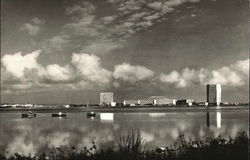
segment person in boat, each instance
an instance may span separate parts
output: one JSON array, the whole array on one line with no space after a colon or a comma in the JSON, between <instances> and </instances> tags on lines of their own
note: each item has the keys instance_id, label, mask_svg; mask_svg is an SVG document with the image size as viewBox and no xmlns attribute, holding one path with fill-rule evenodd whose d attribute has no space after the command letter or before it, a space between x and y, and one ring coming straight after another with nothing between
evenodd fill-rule
<instances>
[{"instance_id":1,"label":"person in boat","mask_svg":"<svg viewBox=\"0 0 250 160\"><path fill-rule=\"evenodd\" d=\"M31 118L32 118L32 112L30 110L28 113L28 117Z\"/></svg>"}]
</instances>

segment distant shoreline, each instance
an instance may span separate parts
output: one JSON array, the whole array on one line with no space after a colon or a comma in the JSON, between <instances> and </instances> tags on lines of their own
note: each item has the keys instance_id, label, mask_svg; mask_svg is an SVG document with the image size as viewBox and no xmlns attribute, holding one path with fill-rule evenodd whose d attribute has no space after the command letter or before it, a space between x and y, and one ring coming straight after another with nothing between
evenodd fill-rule
<instances>
[{"instance_id":1,"label":"distant shoreline","mask_svg":"<svg viewBox=\"0 0 250 160\"><path fill-rule=\"evenodd\" d=\"M88 112L92 111L97 112L195 112L214 111L218 111L223 110L221 111L240 110L249 110L249 106L234 106L210 107L195 107L175 106L159 106L155 107L149 106L138 106L136 107L73 107L69 108L55 107L34 108L0 108L0 112L25 112L29 111L49 113L54 112L59 112L59 111L72 113L70 112Z\"/></svg>"}]
</instances>

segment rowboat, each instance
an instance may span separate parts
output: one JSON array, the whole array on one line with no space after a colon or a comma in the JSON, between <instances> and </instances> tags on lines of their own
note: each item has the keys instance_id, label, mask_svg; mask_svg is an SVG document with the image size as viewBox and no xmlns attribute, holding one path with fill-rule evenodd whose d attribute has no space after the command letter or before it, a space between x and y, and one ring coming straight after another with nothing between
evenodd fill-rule
<instances>
[{"instance_id":1,"label":"rowboat","mask_svg":"<svg viewBox=\"0 0 250 160\"><path fill-rule=\"evenodd\" d=\"M67 116L66 113L58 112L60 113L54 113L53 112L52 117L66 117Z\"/></svg>"},{"instance_id":2,"label":"rowboat","mask_svg":"<svg viewBox=\"0 0 250 160\"><path fill-rule=\"evenodd\" d=\"M91 117L95 117L96 115L96 113L94 112L87 112L87 116L88 118Z\"/></svg>"},{"instance_id":3,"label":"rowboat","mask_svg":"<svg viewBox=\"0 0 250 160\"><path fill-rule=\"evenodd\" d=\"M32 113L30 110L29 113L22 113L21 116L23 118L35 118L36 117L36 113Z\"/></svg>"}]
</instances>

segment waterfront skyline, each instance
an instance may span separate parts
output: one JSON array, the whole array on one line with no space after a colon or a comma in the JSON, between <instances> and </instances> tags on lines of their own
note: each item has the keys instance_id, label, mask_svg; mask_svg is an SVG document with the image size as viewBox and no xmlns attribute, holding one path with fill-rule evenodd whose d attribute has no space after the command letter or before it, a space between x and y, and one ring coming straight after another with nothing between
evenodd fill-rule
<instances>
[{"instance_id":1,"label":"waterfront skyline","mask_svg":"<svg viewBox=\"0 0 250 160\"><path fill-rule=\"evenodd\" d=\"M41 1L9 1L3 0L1 7L2 14L1 41L1 102L23 103L27 102L34 103L78 103L99 102L99 92L110 91L114 92L114 101L121 101L125 99L138 98L154 96L165 96L169 98L188 98L206 101L206 83L222 83L223 94L222 101L235 102L247 102L249 98L249 69L248 18L248 1L244 0L235 1L231 0L188 0L180 1L176 0L166 1L136 1L130 0L126 2L118 0L96 1Z\"/></svg>"}]
</instances>

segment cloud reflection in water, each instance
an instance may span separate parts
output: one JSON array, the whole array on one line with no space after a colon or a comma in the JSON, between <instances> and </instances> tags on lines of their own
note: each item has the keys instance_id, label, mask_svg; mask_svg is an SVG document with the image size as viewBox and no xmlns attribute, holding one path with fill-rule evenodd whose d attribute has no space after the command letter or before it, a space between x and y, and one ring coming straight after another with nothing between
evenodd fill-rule
<instances>
[{"instance_id":1,"label":"cloud reflection in water","mask_svg":"<svg viewBox=\"0 0 250 160\"><path fill-rule=\"evenodd\" d=\"M90 146L92 141L95 141L97 147L113 146L114 136L121 132L132 128L135 129L140 129L142 135L149 148L152 149L157 146L162 146L171 145L173 141L178 139L179 135L184 134L186 139L203 138L209 136L218 136L219 134L225 137L235 137L238 131L248 130L248 112L238 111L240 112L213 112L209 113L209 119L206 112L198 112L187 114L181 112L175 113L166 113L162 114L150 113L130 113L126 114L122 113L100 113L100 120L99 117L92 120L87 118L80 113L73 113L68 115L67 119L52 119L49 114L42 113L44 114L35 119L28 120L8 118L8 114L0 113L4 120L0 123L2 130L0 132L0 152L5 153L7 151L11 153L17 152L25 154L38 152L49 146L75 146L81 150L85 146ZM207 120L209 120L210 126L207 126Z\"/></svg>"}]
</instances>

